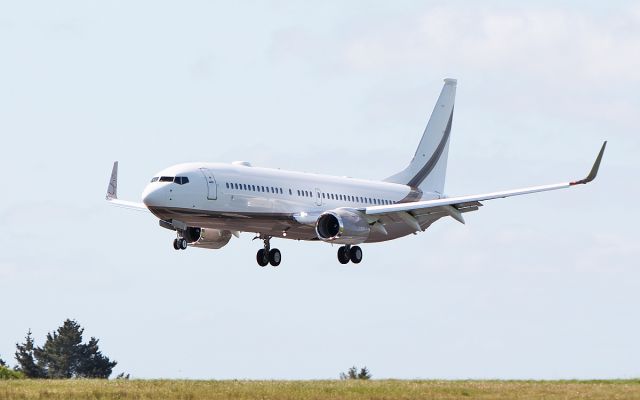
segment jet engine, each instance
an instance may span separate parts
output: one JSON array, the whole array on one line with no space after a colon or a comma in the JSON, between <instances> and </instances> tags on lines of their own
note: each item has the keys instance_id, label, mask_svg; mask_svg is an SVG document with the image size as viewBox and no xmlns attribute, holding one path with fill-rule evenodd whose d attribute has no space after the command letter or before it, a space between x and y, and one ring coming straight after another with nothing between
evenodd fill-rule
<instances>
[{"instance_id":1,"label":"jet engine","mask_svg":"<svg viewBox=\"0 0 640 400\"><path fill-rule=\"evenodd\" d=\"M340 209L330 210L325 212L318 217L315 228L318 238L324 241L342 244L359 244L365 242L369 236L370 230L369 224L364 214L356 210L345 208L338 208Z\"/></svg>"},{"instance_id":2,"label":"jet engine","mask_svg":"<svg viewBox=\"0 0 640 400\"><path fill-rule=\"evenodd\" d=\"M225 246L229 241L231 237L231 232L227 230L223 230L207 228L188 227L184 232L184 238L189 242L191 246L210 249L219 249Z\"/></svg>"}]
</instances>

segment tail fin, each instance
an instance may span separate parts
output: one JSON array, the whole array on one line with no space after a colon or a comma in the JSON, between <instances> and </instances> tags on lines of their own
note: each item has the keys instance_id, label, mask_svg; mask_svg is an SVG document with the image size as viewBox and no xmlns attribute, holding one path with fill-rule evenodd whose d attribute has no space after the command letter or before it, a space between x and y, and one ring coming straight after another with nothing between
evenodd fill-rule
<instances>
[{"instance_id":1,"label":"tail fin","mask_svg":"<svg viewBox=\"0 0 640 400\"><path fill-rule=\"evenodd\" d=\"M438 195L443 194L445 180L448 152L452 122L457 81L453 79L444 79L445 83L421 139L417 150L410 164L402 171L386 179L387 182L399 183L420 189L423 192L429 192Z\"/></svg>"}]
</instances>

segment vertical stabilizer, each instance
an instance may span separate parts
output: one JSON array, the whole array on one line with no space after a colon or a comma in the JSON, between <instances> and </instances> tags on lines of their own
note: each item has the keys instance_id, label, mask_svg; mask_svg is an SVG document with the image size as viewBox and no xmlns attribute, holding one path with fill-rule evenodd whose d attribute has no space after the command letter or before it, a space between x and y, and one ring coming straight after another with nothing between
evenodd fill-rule
<instances>
[{"instance_id":1,"label":"vertical stabilizer","mask_svg":"<svg viewBox=\"0 0 640 400\"><path fill-rule=\"evenodd\" d=\"M426 193L432 193L442 196L444 189L447 161L454 106L457 80L453 79L444 79L445 83L426 127L416 152L409 165L402 171L384 180L390 182L404 184L417 188Z\"/></svg>"}]
</instances>

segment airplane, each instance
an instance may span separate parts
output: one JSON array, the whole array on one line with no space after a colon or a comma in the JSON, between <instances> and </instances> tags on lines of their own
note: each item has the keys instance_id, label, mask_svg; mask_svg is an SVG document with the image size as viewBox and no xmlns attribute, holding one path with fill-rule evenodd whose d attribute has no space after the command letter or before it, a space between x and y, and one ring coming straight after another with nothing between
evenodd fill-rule
<instances>
[{"instance_id":1,"label":"airplane","mask_svg":"<svg viewBox=\"0 0 640 400\"><path fill-rule=\"evenodd\" d=\"M453 79L446 79L413 158L405 169L381 181L367 180L256 167L245 161L237 161L230 164L199 162L174 165L155 174L142 193L142 203L120 200L117 195L118 161L114 163L105 199L111 204L150 212L159 219L159 226L176 232L173 248L181 251L188 247L212 249L220 249L241 232L250 232L263 241L263 247L258 250L256 259L259 266L278 266L281 262L281 252L269 244L272 238L312 241L338 244L337 257L341 264L360 263L364 257L360 244L389 241L424 231L441 218L448 217L465 224L463 214L478 210L484 201L572 187L593 181L596 177L606 146L604 142L588 175L583 179L561 183L481 194L449 197L444 194L444 187L457 81Z\"/></svg>"}]
</instances>

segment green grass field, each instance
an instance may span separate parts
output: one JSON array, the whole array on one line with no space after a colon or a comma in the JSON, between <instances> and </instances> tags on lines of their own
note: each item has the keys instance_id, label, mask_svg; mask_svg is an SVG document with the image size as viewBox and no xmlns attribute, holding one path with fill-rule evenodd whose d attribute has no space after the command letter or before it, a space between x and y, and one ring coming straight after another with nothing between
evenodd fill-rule
<instances>
[{"instance_id":1,"label":"green grass field","mask_svg":"<svg viewBox=\"0 0 640 400\"><path fill-rule=\"evenodd\" d=\"M598 399L640 399L640 380L582 381L476 381L400 380L344 381L199 381L177 380L67 380L61 381L45 380L0 381L0 400L9 399L164 399L270 399L274 400L339 399L525 399L579 399L583 400Z\"/></svg>"}]
</instances>

